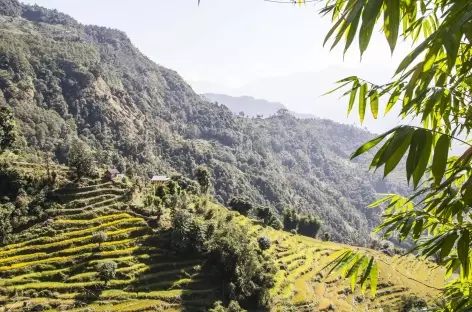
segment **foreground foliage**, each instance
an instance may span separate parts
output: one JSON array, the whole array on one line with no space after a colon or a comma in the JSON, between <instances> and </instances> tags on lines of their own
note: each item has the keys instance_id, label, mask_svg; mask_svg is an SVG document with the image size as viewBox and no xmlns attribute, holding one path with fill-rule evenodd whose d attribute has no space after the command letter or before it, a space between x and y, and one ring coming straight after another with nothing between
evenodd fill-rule
<instances>
[{"instance_id":1,"label":"foreground foliage","mask_svg":"<svg viewBox=\"0 0 472 312\"><path fill-rule=\"evenodd\" d=\"M472 123L470 111L472 85L470 78L472 67L472 2L459 0L420 1L394 0L356 0L350 1L328 0L321 14L331 14L334 25L327 35L325 42L334 37L332 48L344 38L346 53L358 32L360 55L368 48L375 25L382 24L382 29L393 53L399 37L417 44L399 65L392 82L382 85L376 85L356 77L349 77L340 81L340 88L348 86L349 112L358 104L359 116L362 123L369 103L373 117L377 118L380 98L387 97L386 115L397 107L403 119L410 118L422 122L422 127L406 125L399 126L370 141L353 153L352 159L367 152L376 146L380 146L371 163L370 168L384 168L384 176L388 176L406 155L406 175L408 182L412 181L416 193L407 198L397 195L389 195L371 206L387 203L382 222L376 230L386 237L395 236L400 240L411 239L417 244L410 252L425 257L437 256L437 261L447 269L445 277L448 281L443 293L445 304L436 308L446 311L467 311L472 305L472 264L470 208L472 204L472 177L471 172L472 148L468 142ZM449 152L453 141L464 143L468 148L460 157L450 156ZM356 263L350 262L351 270L357 270Z\"/></svg>"}]
</instances>

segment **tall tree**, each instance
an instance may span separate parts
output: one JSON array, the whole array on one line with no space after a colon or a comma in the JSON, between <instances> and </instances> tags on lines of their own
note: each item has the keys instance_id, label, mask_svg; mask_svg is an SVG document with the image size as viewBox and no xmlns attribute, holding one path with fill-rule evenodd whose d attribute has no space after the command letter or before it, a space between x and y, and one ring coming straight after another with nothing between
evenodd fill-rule
<instances>
[{"instance_id":1,"label":"tall tree","mask_svg":"<svg viewBox=\"0 0 472 312\"><path fill-rule=\"evenodd\" d=\"M91 175L93 173L94 165L93 161L94 161L92 153L89 149L83 142L78 140L74 140L69 148L68 157L68 163L70 167L74 168L76 176L79 179L85 176Z\"/></svg>"},{"instance_id":2,"label":"tall tree","mask_svg":"<svg viewBox=\"0 0 472 312\"><path fill-rule=\"evenodd\" d=\"M253 206L249 199L241 197L232 197L230 201L228 206L232 209L239 212L241 214L245 216L247 216L249 213L253 208Z\"/></svg>"},{"instance_id":3,"label":"tall tree","mask_svg":"<svg viewBox=\"0 0 472 312\"><path fill-rule=\"evenodd\" d=\"M195 174L197 181L200 185L201 191L203 194L207 194L210 186L210 174L208 168L207 168L203 166L199 166L196 170L196 174Z\"/></svg>"},{"instance_id":4,"label":"tall tree","mask_svg":"<svg viewBox=\"0 0 472 312\"><path fill-rule=\"evenodd\" d=\"M15 123L14 119L13 114L7 107L1 105L0 110L0 154L6 149L11 147L15 141Z\"/></svg>"},{"instance_id":5,"label":"tall tree","mask_svg":"<svg viewBox=\"0 0 472 312\"><path fill-rule=\"evenodd\" d=\"M469 142L469 134L472 127L472 82L471 78L472 68L472 2L467 0L348 0L324 0L325 7L320 10L322 15L331 15L333 24L325 39L325 43L332 39L331 49L344 40L344 53L348 50L357 35L361 56L367 49L375 26L380 24L391 51L395 50L399 38L411 41L415 46L398 66L394 78L387 84L377 85L354 76L340 80L338 89L347 88L345 95L349 96L348 114L357 105L361 123L364 119L368 105L374 119L378 116L380 99L387 98L385 114L390 113L393 107L400 106L400 119L415 118L422 121L422 127L403 125L392 129L365 144L352 154L352 159L380 145L370 166L376 169L383 167L385 177L396 168L402 158L406 156L406 177L408 182L412 181L415 193L407 198L391 194L370 206L375 207L383 203L388 203L382 224L375 229L386 237L397 234L401 240L409 238L418 244L412 250L419 256L428 257L440 252L440 264L447 268L446 278L452 276L452 281L445 286L444 295L447 304L440 310L447 311L464 311L472 306L471 234L470 208L472 204L472 146ZM367 281L366 275L370 274L371 288L375 294L377 267L374 260L346 250L334 265L365 271L350 275L359 277L363 286ZM469 147L460 157L450 156L449 152L453 141L464 143Z\"/></svg>"}]
</instances>

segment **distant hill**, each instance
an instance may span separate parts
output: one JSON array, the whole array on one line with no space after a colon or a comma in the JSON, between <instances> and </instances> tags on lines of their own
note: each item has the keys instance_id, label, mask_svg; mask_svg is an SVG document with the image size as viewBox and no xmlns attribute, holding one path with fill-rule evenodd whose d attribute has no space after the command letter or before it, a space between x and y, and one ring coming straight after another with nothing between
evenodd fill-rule
<instances>
[{"instance_id":1,"label":"distant hill","mask_svg":"<svg viewBox=\"0 0 472 312\"><path fill-rule=\"evenodd\" d=\"M219 103L224 105L230 109L233 113L238 114L242 111L246 117L255 117L259 116L268 117L273 115L281 109L288 109L281 103L276 102L272 102L262 99L256 99L252 97L248 96L233 97L228 95L211 93L206 93L202 95L210 101ZM298 118L306 119L309 118L317 118L313 115L309 114L304 114L298 113L288 110L290 114Z\"/></svg>"}]
</instances>

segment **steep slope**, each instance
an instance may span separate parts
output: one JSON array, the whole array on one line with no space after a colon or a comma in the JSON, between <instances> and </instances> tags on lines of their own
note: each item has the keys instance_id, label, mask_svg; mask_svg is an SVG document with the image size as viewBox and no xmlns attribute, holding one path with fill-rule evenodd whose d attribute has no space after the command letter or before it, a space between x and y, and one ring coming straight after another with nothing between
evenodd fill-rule
<instances>
[{"instance_id":1,"label":"steep slope","mask_svg":"<svg viewBox=\"0 0 472 312\"><path fill-rule=\"evenodd\" d=\"M239 115L242 111L246 117L255 117L260 116L267 117L271 116L275 114L281 109L287 109L283 104L276 102L272 102L261 99L256 99L249 96L245 96L235 97L222 94L206 93L202 95L210 101L219 103L224 105L230 109L234 113ZM299 118L315 118L315 115L297 113L292 111L288 111L290 115Z\"/></svg>"},{"instance_id":2,"label":"steep slope","mask_svg":"<svg viewBox=\"0 0 472 312\"><path fill-rule=\"evenodd\" d=\"M223 297L218 283L204 264L206 259L195 257L177 256L169 247L169 241L173 239L169 232L149 225L151 219L141 216L129 209L131 197L125 196L131 189L118 182L105 182L99 179L83 181L79 184L71 182L53 191L53 198L59 203L46 212L50 217L47 221L15 234L8 245L0 245L0 311L64 311L200 311ZM209 203L192 213L205 216L209 223L221 220L227 228L231 225L242 227L252 241L253 248L257 248L257 239L264 236L272 242L271 248L261 252L276 264L275 283L270 290L271 302L270 309L276 311L284 307L295 306L297 311L323 311L335 309L339 311L376 311L380 308L396 311L404 298L416 295L431 303L442 284L443 271L431 263L414 260L410 257L389 257L374 251L368 251L376 255L380 265L379 269L378 296L372 297L367 293L364 297L358 290L351 292L349 283L334 276L325 278L322 269L331 255L341 249L351 247L304 237L262 226L258 222L232 212L217 204ZM99 277L100 264L110 261L117 264L116 275L105 281ZM97 232L104 232L108 238L103 243L94 239ZM30 164L15 162L11 165L18 169L31 168ZM40 170L45 170L44 166L32 164ZM191 205L185 209L191 212Z\"/></svg>"},{"instance_id":3,"label":"steep slope","mask_svg":"<svg viewBox=\"0 0 472 312\"><path fill-rule=\"evenodd\" d=\"M146 176L154 174L179 172L192 178L197 166L203 164L211 169L215 198L221 203L227 203L232 196L243 195L258 205L266 205L278 211L292 207L301 212L315 215L324 221L323 231L331 233L334 240L347 243L366 244L371 229L377 222L377 212L365 209L366 205L374 200L378 192L389 192L398 188L394 183L369 174L363 158L351 163L347 157L360 143L369 139L372 135L355 127L337 124L326 120L299 120L289 115L280 115L265 119L255 120L236 117L228 108L204 101L173 71L155 64L138 51L123 32L102 27L82 25L66 15L36 6L21 5L15 0L0 0L0 104L11 107L18 122L21 137L17 149L31 153L38 150L53 154L56 161L65 163L70 141L77 136L96 151L96 158L99 163L114 165L121 171Z\"/></svg>"}]
</instances>

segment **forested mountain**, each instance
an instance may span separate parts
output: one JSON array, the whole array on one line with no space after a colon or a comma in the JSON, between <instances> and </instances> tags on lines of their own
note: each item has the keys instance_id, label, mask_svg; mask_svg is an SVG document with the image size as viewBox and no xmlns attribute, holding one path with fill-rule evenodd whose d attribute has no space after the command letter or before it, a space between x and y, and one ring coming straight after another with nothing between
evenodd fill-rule
<instances>
[{"instance_id":1,"label":"forested mountain","mask_svg":"<svg viewBox=\"0 0 472 312\"><path fill-rule=\"evenodd\" d=\"M257 116L267 117L271 116L275 114L281 109L287 109L282 103L276 102L271 102L266 100L260 99L256 99L252 97L248 96L243 96L235 97L222 94L206 93L202 95L207 99L213 102L217 102L224 105L229 108L232 112L239 115L242 111L246 117L259 117ZM292 115L298 118L315 118L315 115L297 113L292 111L288 111L290 115Z\"/></svg>"},{"instance_id":2,"label":"forested mountain","mask_svg":"<svg viewBox=\"0 0 472 312\"><path fill-rule=\"evenodd\" d=\"M99 163L115 165L118 169L144 176L161 173L170 174L177 172L192 178L198 165L204 164L210 169L213 180L212 191L219 202L228 203L231 197L241 195L260 205L266 205L280 212L287 208L294 208L302 212L312 214L323 220L323 231L331 233L334 240L346 243L364 244L376 219L373 211L364 207L375 199L376 192L387 192L396 188L396 184L367 173L366 157L349 162L349 154L363 142L372 137L370 133L357 128L322 119L302 120L287 114L280 114L264 119L249 119L236 116L227 108L202 99L176 72L155 64L140 52L122 31L95 26L84 26L65 14L35 6L21 5L15 0L0 0L0 105L9 105L18 121L20 140L17 149L31 153L50 152L56 162L65 163L67 151L72 138L78 137L92 148Z\"/></svg>"}]
</instances>

